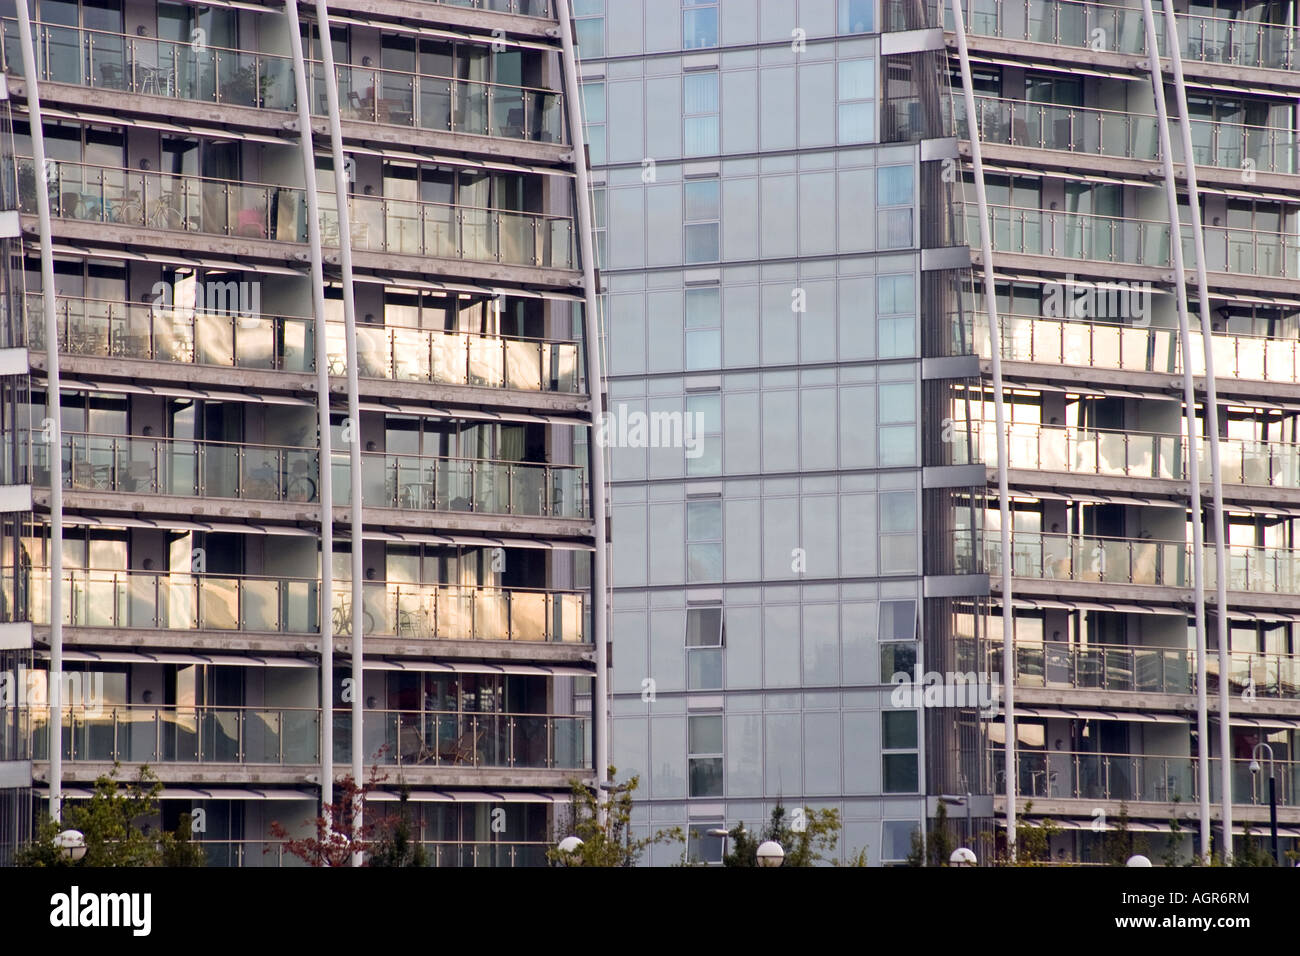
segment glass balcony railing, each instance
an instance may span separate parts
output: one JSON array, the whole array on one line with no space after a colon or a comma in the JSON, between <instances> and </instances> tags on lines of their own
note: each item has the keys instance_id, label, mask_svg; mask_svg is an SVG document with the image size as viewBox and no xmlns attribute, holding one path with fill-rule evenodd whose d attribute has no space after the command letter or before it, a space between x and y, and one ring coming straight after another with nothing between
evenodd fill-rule
<instances>
[{"instance_id":1,"label":"glass balcony railing","mask_svg":"<svg viewBox=\"0 0 1300 956\"><path fill-rule=\"evenodd\" d=\"M296 101L291 57L208 45L200 41L175 41L46 23L32 23L40 80L141 94L248 107L282 110L293 109ZM22 75L23 67L17 20L7 18L0 22L5 72Z\"/></svg>"},{"instance_id":2,"label":"glass balcony railing","mask_svg":"<svg viewBox=\"0 0 1300 956\"><path fill-rule=\"evenodd\" d=\"M363 586L364 633L420 640L447 639L579 643L588 640L590 607L583 593L414 583L366 581ZM335 634L351 635L354 618L350 583L336 585L333 597L332 622Z\"/></svg>"},{"instance_id":3,"label":"glass balcony railing","mask_svg":"<svg viewBox=\"0 0 1300 956\"><path fill-rule=\"evenodd\" d=\"M562 95L554 91L363 66L336 65L337 91L342 119L536 142L566 143ZM309 65L314 92L313 111L320 115L326 114L325 72L322 63L312 61Z\"/></svg>"},{"instance_id":4,"label":"glass balcony railing","mask_svg":"<svg viewBox=\"0 0 1300 956\"><path fill-rule=\"evenodd\" d=\"M1187 476L1187 440L1182 436L1126 431L1095 430L1015 422L1007 427L1009 468L1135 478L1182 480ZM1225 438L1220 441L1221 476L1224 483L1270 487L1300 488L1300 446L1292 443ZM996 425L993 421L975 422L976 431L968 437L962 428L953 430L954 462L960 464L982 462L994 468L997 463ZM1209 441L1203 438L1197 443L1199 471L1202 481L1209 481Z\"/></svg>"},{"instance_id":5,"label":"glass balcony railing","mask_svg":"<svg viewBox=\"0 0 1300 956\"><path fill-rule=\"evenodd\" d=\"M1017 791L1023 796L1047 799L1080 799L1194 803L1200 798L1197 786L1198 757L1186 756L1026 751L1018 753ZM1250 758L1231 760L1232 803L1245 806L1268 805L1268 764L1260 773L1250 773ZM1300 762L1278 760L1275 774L1278 806L1300 806ZM1219 758L1210 759L1211 801L1221 800ZM998 790L1005 790L1005 771L990 760L990 775Z\"/></svg>"},{"instance_id":6,"label":"glass balcony railing","mask_svg":"<svg viewBox=\"0 0 1300 956\"><path fill-rule=\"evenodd\" d=\"M318 449L236 443L64 432L62 438L64 487L73 491L114 492L148 495L310 503L318 501L319 457ZM373 453L362 453L364 506L425 511L437 510L542 517L585 517L585 472L581 466ZM21 435L19 449L30 449L32 481L40 487L50 486L49 446ZM334 505L348 505L351 473L347 453L337 453L334 464Z\"/></svg>"},{"instance_id":7,"label":"glass balcony railing","mask_svg":"<svg viewBox=\"0 0 1300 956\"><path fill-rule=\"evenodd\" d=\"M314 579L128 570L69 569L64 572L63 622L65 626L116 629L205 630L297 634L319 634L319 581ZM366 581L363 586L364 634L422 640L481 640L580 643L588 641L590 608L585 593L469 585ZM0 569L0 596L7 620L31 619L36 625L49 623L49 569L25 567ZM353 624L350 583L336 582L331 611L334 634L350 635ZM13 613L26 609L29 619Z\"/></svg>"},{"instance_id":8,"label":"glass balcony railing","mask_svg":"<svg viewBox=\"0 0 1300 956\"><path fill-rule=\"evenodd\" d=\"M367 761L381 766L487 768L582 769L591 765L590 721L585 717L562 715L375 710L365 710L362 734ZM347 763L351 758L351 711L338 708L334 710L334 762Z\"/></svg>"},{"instance_id":9,"label":"glass balcony railing","mask_svg":"<svg viewBox=\"0 0 1300 956\"><path fill-rule=\"evenodd\" d=\"M212 235L303 243L307 238L304 197L302 188L48 160L45 180L55 218ZM576 257L572 219L513 211L355 195L350 198L352 247L359 250L562 269L575 269ZM23 214L35 214L37 177L31 158L18 158L19 206ZM340 235L336 208L321 210L322 244L338 247ZM332 194L325 194L321 202L332 201Z\"/></svg>"},{"instance_id":10,"label":"glass balcony railing","mask_svg":"<svg viewBox=\"0 0 1300 956\"><path fill-rule=\"evenodd\" d=\"M1192 588L1192 545L1186 542L1140 538L1134 539L1015 531L1012 535L1011 574L1023 578L1095 583L1127 584L1181 588ZM1228 590L1256 593L1300 594L1300 551L1288 548L1230 544L1227 552ZM992 576L1001 575L1002 559L998 535L992 532L984 537L983 569ZM959 574L975 569L970 529L958 529L955 542ZM1214 544L1205 544L1205 589L1215 588Z\"/></svg>"},{"instance_id":11,"label":"glass balcony railing","mask_svg":"<svg viewBox=\"0 0 1300 956\"><path fill-rule=\"evenodd\" d=\"M107 704L95 706L79 705L63 708L63 760L135 763L197 763L295 765L318 763L320 758L320 714L316 708L193 707L155 707L143 705ZM49 706L22 706L0 709L0 714L7 709L20 728L19 739L26 739L31 760L49 760Z\"/></svg>"},{"instance_id":12,"label":"glass balcony railing","mask_svg":"<svg viewBox=\"0 0 1300 956\"><path fill-rule=\"evenodd\" d=\"M40 80L198 102L285 111L297 108L291 56L219 47L197 42L179 42L55 24L33 23ZM560 93L549 90L345 64L336 66L340 108L344 119L530 141L566 143L563 103ZM5 72L22 74L21 48L16 19L4 19L0 24ZM315 90L312 109L316 115L327 115L323 63L308 61L309 87Z\"/></svg>"},{"instance_id":13,"label":"glass balcony railing","mask_svg":"<svg viewBox=\"0 0 1300 956\"><path fill-rule=\"evenodd\" d=\"M999 145L1025 147L1154 162L1160 158L1156 117L1146 114L1022 101L981 95L975 99L981 142ZM1197 165L1237 170L1244 169L1248 159L1257 171L1292 174L1298 172L1296 132L1288 129L1192 119L1193 151ZM952 102L958 138L968 139L970 134L963 101L956 95ZM1173 138L1174 162L1183 163L1181 139Z\"/></svg>"},{"instance_id":14,"label":"glass balcony railing","mask_svg":"<svg viewBox=\"0 0 1300 956\"><path fill-rule=\"evenodd\" d=\"M1071 0L966 0L964 12L969 34L1095 50L1094 43L1100 41L1104 52L1146 55L1142 7ZM1182 57L1191 61L1283 70L1296 70L1297 27L1246 20L1180 14L1176 17ZM1165 55L1165 29L1163 12L1157 9L1155 19L1161 54ZM953 29L951 12L944 8L946 29Z\"/></svg>"},{"instance_id":15,"label":"glass balcony railing","mask_svg":"<svg viewBox=\"0 0 1300 956\"><path fill-rule=\"evenodd\" d=\"M1175 694L1195 693L1196 655L1192 650L1155 647L1103 645L1076 646L1063 643L1017 644L1015 651L1017 684L1025 687ZM1251 690L1259 698L1300 700L1300 657L1244 651L1230 652L1228 681L1233 694ZM1207 655L1206 667L1211 687L1217 689L1220 672L1217 651ZM999 644L990 647L989 672L1002 673L1003 649Z\"/></svg>"},{"instance_id":16,"label":"glass balcony railing","mask_svg":"<svg viewBox=\"0 0 1300 956\"><path fill-rule=\"evenodd\" d=\"M989 213L993 251L1058 258L1167 267L1170 263L1170 229L1167 223L1135 219L990 204ZM1246 275L1295 278L1300 271L1300 238L1294 235L1256 230L1207 226L1204 233L1208 271ZM966 226L972 245L978 246L979 228L978 212L968 207ZM1182 226L1185 262L1195 262L1190 226Z\"/></svg>"},{"instance_id":17,"label":"glass balcony railing","mask_svg":"<svg viewBox=\"0 0 1300 956\"><path fill-rule=\"evenodd\" d=\"M314 708L180 707L105 704L101 706L79 705L63 709L63 758L67 761L143 763L207 763L263 765L297 765L319 763L320 711ZM362 736L368 759L380 765L479 768L581 769L590 765L590 722L586 717L527 714L365 710ZM49 759L49 707L26 706L0 708L0 722L15 722L32 760ZM334 709L335 762L350 761L352 712Z\"/></svg>"},{"instance_id":18,"label":"glass balcony railing","mask_svg":"<svg viewBox=\"0 0 1300 956\"><path fill-rule=\"evenodd\" d=\"M1002 359L1056 365L1182 374L1178 329L1136 326L1085 320L1065 320L1032 315L1000 314ZM1300 339L1223 333L1210 337L1217 377L1221 383L1237 379L1293 383L1300 382ZM964 322L954 319L952 354L965 354L972 350L983 358L992 357L986 317L967 312ZM1205 374L1204 346L1200 331L1191 335L1193 374Z\"/></svg>"},{"instance_id":19,"label":"glass balcony railing","mask_svg":"<svg viewBox=\"0 0 1300 956\"><path fill-rule=\"evenodd\" d=\"M368 507L400 508L405 510L469 512L523 516L580 518L586 516L584 468L573 465L550 465L473 459L373 453L363 453L363 503ZM348 503L351 471L345 455L335 455L333 490L336 505Z\"/></svg>"},{"instance_id":20,"label":"glass balcony railing","mask_svg":"<svg viewBox=\"0 0 1300 956\"><path fill-rule=\"evenodd\" d=\"M451 6L514 14L524 16L544 18L553 18L555 14L552 5L552 0L423 0L428 2Z\"/></svg>"},{"instance_id":21,"label":"glass balcony railing","mask_svg":"<svg viewBox=\"0 0 1300 956\"><path fill-rule=\"evenodd\" d=\"M67 354L308 373L315 371L315 322L309 318L206 311L148 304L59 296L56 305L61 350ZM361 324L357 327L359 374L362 378L535 391L576 392L581 386L578 343L570 341L547 341L459 331ZM332 376L346 375L345 327L341 321L327 323L327 352ZM37 352L45 349L41 293L26 295L26 340Z\"/></svg>"},{"instance_id":22,"label":"glass balcony railing","mask_svg":"<svg viewBox=\"0 0 1300 956\"><path fill-rule=\"evenodd\" d=\"M548 865L546 853L553 845L546 841L441 841L417 840L430 867L485 868L543 867ZM200 837L194 840L204 849L208 867L302 867L307 865L304 861L288 852L283 842L250 840L210 840Z\"/></svg>"}]
</instances>

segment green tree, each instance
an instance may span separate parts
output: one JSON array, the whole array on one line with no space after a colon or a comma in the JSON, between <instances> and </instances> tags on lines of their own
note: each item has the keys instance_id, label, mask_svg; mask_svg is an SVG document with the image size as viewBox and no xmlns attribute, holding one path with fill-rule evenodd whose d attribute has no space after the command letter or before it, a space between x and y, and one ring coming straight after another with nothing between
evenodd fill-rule
<instances>
[{"instance_id":1,"label":"green tree","mask_svg":"<svg viewBox=\"0 0 1300 956\"><path fill-rule=\"evenodd\" d=\"M1002 867L1014 866L1021 867L1050 865L1051 861L1050 855L1050 839L1061 832L1061 828L1049 820L1044 820L1039 823L1030 823L1023 819L1018 819L1016 823L1016 854L1013 860L1005 848L1000 849L993 857L992 865ZM1033 802L1029 801L1025 805L1022 812L1026 816L1032 813ZM993 843L991 834L985 834L987 840Z\"/></svg>"},{"instance_id":2,"label":"green tree","mask_svg":"<svg viewBox=\"0 0 1300 956\"><path fill-rule=\"evenodd\" d=\"M1246 825L1241 849L1231 857L1231 865L1235 867L1270 867L1278 865L1269 849L1256 839L1252 827Z\"/></svg>"},{"instance_id":3,"label":"green tree","mask_svg":"<svg viewBox=\"0 0 1300 956\"><path fill-rule=\"evenodd\" d=\"M938 804L934 825L928 829L926 838L923 840L919 831L912 834L912 846L907 861L909 866L918 867L927 865L934 866L949 866L952 851L956 849L956 841L949 830L947 807L941 799Z\"/></svg>"},{"instance_id":4,"label":"green tree","mask_svg":"<svg viewBox=\"0 0 1300 956\"><path fill-rule=\"evenodd\" d=\"M371 848L372 840L378 829L376 823L363 813L361 826L356 824L356 815L363 810L368 795L387 777L379 775L378 764L372 766L369 779L360 786L350 774L344 776L334 788L335 798L314 821L314 836L291 840L288 829L278 821L273 821L269 829L274 838L283 842L285 852L297 857L312 867L349 867L354 853L367 853Z\"/></svg>"},{"instance_id":5,"label":"green tree","mask_svg":"<svg viewBox=\"0 0 1300 956\"><path fill-rule=\"evenodd\" d=\"M634 775L623 784L610 790L603 806L604 816L598 791L575 779L571 781L571 801L566 821L558 829L563 831L565 836L576 836L583 842L570 853L555 847L548 850L547 859L552 865L574 867L635 867L649 846L660 843L684 842L684 837L680 828L660 830L645 838L633 838L630 826L634 794L639 784L639 777ZM608 779L616 780L616 767L609 766Z\"/></svg>"},{"instance_id":6,"label":"green tree","mask_svg":"<svg viewBox=\"0 0 1300 956\"><path fill-rule=\"evenodd\" d=\"M729 832L731 852L723 857L724 866L757 867L757 849L762 843L770 840L779 844L784 852L783 867L808 867L824 861L833 855L838 842L841 828L838 810L834 808L818 810L802 808L802 825L786 820L786 809L779 802L773 809L767 824L756 837L745 830L743 821ZM864 854L860 850L856 859L861 860Z\"/></svg>"},{"instance_id":7,"label":"green tree","mask_svg":"<svg viewBox=\"0 0 1300 956\"><path fill-rule=\"evenodd\" d=\"M1129 826L1129 818L1126 801L1121 801L1118 815L1114 819L1113 825L1109 827L1103 840L1103 864L1110 866L1126 866L1129 859L1136 854L1146 855L1150 852L1145 838L1136 838Z\"/></svg>"},{"instance_id":8,"label":"green tree","mask_svg":"<svg viewBox=\"0 0 1300 956\"><path fill-rule=\"evenodd\" d=\"M122 785L116 780L120 765L115 765L113 772L97 777L90 800L65 803L61 823L48 816L39 823L33 840L15 852L15 864L19 866L44 867L80 866L85 867L196 867L205 865L203 846L191 840L191 818L184 814L176 831L152 830L140 821L157 816L159 812L158 798L164 787L147 765L140 766L136 777ZM59 832L75 829L83 834L86 854L77 862L67 858L56 842Z\"/></svg>"},{"instance_id":9,"label":"green tree","mask_svg":"<svg viewBox=\"0 0 1300 956\"><path fill-rule=\"evenodd\" d=\"M377 826L377 833L367 862L370 867L423 867L429 865L427 853L416 837L411 821L409 809L410 787L404 781L400 787L397 813L380 821Z\"/></svg>"}]
</instances>

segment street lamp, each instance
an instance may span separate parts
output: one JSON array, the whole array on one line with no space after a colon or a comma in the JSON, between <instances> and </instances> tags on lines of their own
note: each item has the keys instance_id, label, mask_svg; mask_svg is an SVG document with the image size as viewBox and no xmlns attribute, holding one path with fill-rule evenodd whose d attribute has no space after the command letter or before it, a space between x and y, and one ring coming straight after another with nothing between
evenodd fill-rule
<instances>
[{"instance_id":1,"label":"street lamp","mask_svg":"<svg viewBox=\"0 0 1300 956\"><path fill-rule=\"evenodd\" d=\"M965 847L959 847L953 851L950 857L950 866L957 867L972 867L977 866L977 858L973 851Z\"/></svg>"},{"instance_id":2,"label":"street lamp","mask_svg":"<svg viewBox=\"0 0 1300 956\"><path fill-rule=\"evenodd\" d=\"M757 862L760 867L780 867L784 859L784 851L777 841L768 840L759 845L756 852Z\"/></svg>"},{"instance_id":3,"label":"street lamp","mask_svg":"<svg viewBox=\"0 0 1300 956\"><path fill-rule=\"evenodd\" d=\"M1145 855L1137 854L1128 859L1126 865L1129 867L1152 867L1153 865L1149 859Z\"/></svg>"},{"instance_id":4,"label":"street lamp","mask_svg":"<svg viewBox=\"0 0 1300 956\"><path fill-rule=\"evenodd\" d=\"M1261 748L1266 751L1269 770L1268 776L1269 790L1271 848L1273 855L1279 866L1283 864L1279 849L1274 755L1271 746L1265 742L1260 742L1255 745L1252 751L1252 758L1249 768L1252 775L1257 775L1261 769L1258 755Z\"/></svg>"},{"instance_id":5,"label":"street lamp","mask_svg":"<svg viewBox=\"0 0 1300 956\"><path fill-rule=\"evenodd\" d=\"M558 845L558 848L562 853L569 854L576 852L579 847L585 842L575 835L571 835L561 840Z\"/></svg>"},{"instance_id":6,"label":"street lamp","mask_svg":"<svg viewBox=\"0 0 1300 956\"><path fill-rule=\"evenodd\" d=\"M71 829L60 832L55 838L55 843L63 857L74 862L80 861L85 855L87 850L84 835L78 830Z\"/></svg>"}]
</instances>

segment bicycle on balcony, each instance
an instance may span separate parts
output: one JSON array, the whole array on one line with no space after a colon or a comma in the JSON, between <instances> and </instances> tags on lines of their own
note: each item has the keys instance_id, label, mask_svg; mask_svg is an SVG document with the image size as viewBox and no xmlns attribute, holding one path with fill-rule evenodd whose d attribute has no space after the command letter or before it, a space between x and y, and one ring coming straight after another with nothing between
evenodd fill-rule
<instances>
[{"instance_id":1,"label":"bicycle on balcony","mask_svg":"<svg viewBox=\"0 0 1300 956\"><path fill-rule=\"evenodd\" d=\"M179 207L178 198L174 192L159 193L155 199L146 202L140 199L138 192L131 191L126 198L115 203L110 210L110 217L113 222L132 225L142 225L150 228L184 231L190 229L190 223Z\"/></svg>"},{"instance_id":2,"label":"bicycle on balcony","mask_svg":"<svg viewBox=\"0 0 1300 956\"><path fill-rule=\"evenodd\" d=\"M333 632L338 635L348 636L352 635L352 624L353 620L352 609L349 605L348 607L335 607L332 611ZM365 624L365 633L371 634L375 633L376 620L371 612L363 609Z\"/></svg>"}]
</instances>

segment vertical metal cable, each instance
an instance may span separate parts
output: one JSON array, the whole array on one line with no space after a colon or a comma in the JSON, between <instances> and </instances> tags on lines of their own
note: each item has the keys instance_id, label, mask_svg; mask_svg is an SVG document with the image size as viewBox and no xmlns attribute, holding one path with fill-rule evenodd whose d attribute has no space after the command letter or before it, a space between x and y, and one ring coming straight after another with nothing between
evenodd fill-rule
<instances>
[{"instance_id":1,"label":"vertical metal cable","mask_svg":"<svg viewBox=\"0 0 1300 956\"><path fill-rule=\"evenodd\" d=\"M1229 675L1230 671L1227 584L1227 542L1225 531L1217 392L1203 227L1193 147L1176 16L1171 0L1164 0L1163 5L1168 49L1182 140L1196 270L1205 371L1205 426L1209 441L1216 579L1215 595L1219 669L1219 704L1220 774L1224 860L1233 855L1233 830ZM1202 761L1209 762L1210 750L1208 737L1202 737ZM1181 245L1181 227L1177 239Z\"/></svg>"},{"instance_id":2,"label":"vertical metal cable","mask_svg":"<svg viewBox=\"0 0 1300 956\"><path fill-rule=\"evenodd\" d=\"M1148 64L1154 97L1170 229L1170 253L1179 322L1179 340L1183 358L1182 367L1185 413L1187 424L1187 468L1193 536L1193 581L1197 666L1197 723L1202 752L1198 760L1199 832L1200 855L1208 860L1210 849L1209 763L1205 751L1209 740L1208 723L1203 518L1203 509L1199 470L1198 424L1195 410L1196 400L1191 361L1191 337L1185 272L1175 174L1153 10L1150 0L1142 0L1148 52Z\"/></svg>"},{"instance_id":3,"label":"vertical metal cable","mask_svg":"<svg viewBox=\"0 0 1300 956\"><path fill-rule=\"evenodd\" d=\"M304 170L307 228L311 259L311 275L314 324L319 441L320 555L320 746L322 815L327 814L333 799L333 677L332 570L333 536L332 445L326 311L318 193L308 81L296 0L286 0L285 9L294 64L294 76L301 149Z\"/></svg>"},{"instance_id":4,"label":"vertical metal cable","mask_svg":"<svg viewBox=\"0 0 1300 956\"><path fill-rule=\"evenodd\" d=\"M352 691L351 764L355 786L362 787L364 762L363 747L363 659L365 616L363 601L363 564L361 425L359 410L359 369L352 262L350 212L343 152L338 91L327 0L316 0L315 5L321 43L339 229L340 259L345 323L348 411L351 426L348 438L350 466L350 492L349 515L351 539L352 603ZM359 802L355 807L354 826L358 832L364 823L362 809ZM362 853L354 852L352 859L354 867L362 863Z\"/></svg>"},{"instance_id":5,"label":"vertical metal cable","mask_svg":"<svg viewBox=\"0 0 1300 956\"><path fill-rule=\"evenodd\" d=\"M50 670L48 678L49 732L49 810L55 821L61 819L62 782L63 554L63 492L60 349L55 303L56 292L53 261L51 219L42 112L38 84L38 72L27 0L20 0L16 5L27 97L39 229L43 311L47 360L47 395L45 427L51 436L49 457L50 485L49 629L50 637Z\"/></svg>"},{"instance_id":6,"label":"vertical metal cable","mask_svg":"<svg viewBox=\"0 0 1300 956\"><path fill-rule=\"evenodd\" d=\"M961 0L949 0L954 20L977 203L984 276L983 284L991 353L991 368L994 397L997 457L1003 615L1003 663L1005 747L1005 788L1007 843L1009 855L1014 859L1016 854L1016 736L1014 712L1014 689L1015 655L1012 574L1011 516L1009 502L1008 441L1001 360L1000 326L996 298L991 232L977 116Z\"/></svg>"},{"instance_id":7,"label":"vertical metal cable","mask_svg":"<svg viewBox=\"0 0 1300 956\"><path fill-rule=\"evenodd\" d=\"M571 144L574 152L576 213L581 251L585 299L584 350L591 407L592 425L588 447L591 509L596 538L592 569L593 633L596 667L592 700L592 722L594 767L597 784L606 783L609 760L608 730L607 639L608 591L604 446L596 438L603 415L603 381L592 211L578 75L569 0L556 0L566 87L565 94ZM605 795L602 789L597 795L603 813Z\"/></svg>"}]
</instances>

